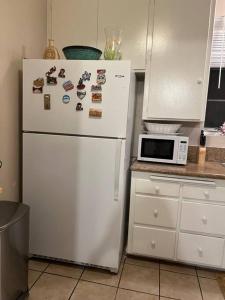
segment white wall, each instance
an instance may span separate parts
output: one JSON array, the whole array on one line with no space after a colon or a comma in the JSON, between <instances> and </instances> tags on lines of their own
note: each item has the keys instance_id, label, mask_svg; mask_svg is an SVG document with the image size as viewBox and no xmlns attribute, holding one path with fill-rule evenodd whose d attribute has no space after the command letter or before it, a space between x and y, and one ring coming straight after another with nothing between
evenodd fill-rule
<instances>
[{"instance_id":1,"label":"white wall","mask_svg":"<svg viewBox=\"0 0 225 300\"><path fill-rule=\"evenodd\" d=\"M0 185L4 190L0 196L0 200L6 199L7 200L18 201L19 197L19 157L20 153L19 148L20 144L19 140L20 132L20 116L22 88L21 74L23 57L30 58L41 58L46 43L47 19L46 12L46 0L9 0L7 1L1 1L0 14L0 159L3 163L0 173Z\"/></svg>"}]
</instances>

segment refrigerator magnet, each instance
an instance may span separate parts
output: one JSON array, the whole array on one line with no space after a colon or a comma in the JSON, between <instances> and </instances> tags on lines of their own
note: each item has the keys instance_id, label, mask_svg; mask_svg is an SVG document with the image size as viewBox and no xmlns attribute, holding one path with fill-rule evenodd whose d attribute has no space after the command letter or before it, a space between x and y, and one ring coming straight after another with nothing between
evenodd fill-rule
<instances>
[{"instance_id":1,"label":"refrigerator magnet","mask_svg":"<svg viewBox=\"0 0 225 300\"><path fill-rule=\"evenodd\" d=\"M77 91L77 96L81 101L86 95L86 91Z\"/></svg>"},{"instance_id":2,"label":"refrigerator magnet","mask_svg":"<svg viewBox=\"0 0 225 300\"><path fill-rule=\"evenodd\" d=\"M76 111L83 111L82 103L78 102L76 106Z\"/></svg>"},{"instance_id":3,"label":"refrigerator magnet","mask_svg":"<svg viewBox=\"0 0 225 300\"><path fill-rule=\"evenodd\" d=\"M102 110L98 109L90 108L89 111L89 117L100 118L102 117Z\"/></svg>"},{"instance_id":4,"label":"refrigerator magnet","mask_svg":"<svg viewBox=\"0 0 225 300\"><path fill-rule=\"evenodd\" d=\"M50 76L56 71L56 67L55 66L51 68L50 69L47 73L46 71L46 77Z\"/></svg>"},{"instance_id":5,"label":"refrigerator magnet","mask_svg":"<svg viewBox=\"0 0 225 300\"><path fill-rule=\"evenodd\" d=\"M44 78L37 78L37 79L33 81L33 85L36 87L43 87L44 85Z\"/></svg>"},{"instance_id":6,"label":"refrigerator magnet","mask_svg":"<svg viewBox=\"0 0 225 300\"><path fill-rule=\"evenodd\" d=\"M33 93L36 94L42 94L43 92L43 87L37 87L33 86Z\"/></svg>"},{"instance_id":7,"label":"refrigerator magnet","mask_svg":"<svg viewBox=\"0 0 225 300\"><path fill-rule=\"evenodd\" d=\"M57 85L57 78L55 77L47 76L47 85Z\"/></svg>"},{"instance_id":8,"label":"refrigerator magnet","mask_svg":"<svg viewBox=\"0 0 225 300\"><path fill-rule=\"evenodd\" d=\"M64 90L67 91L74 89L74 87L73 83L69 80L69 81L64 82L63 85Z\"/></svg>"},{"instance_id":9,"label":"refrigerator magnet","mask_svg":"<svg viewBox=\"0 0 225 300\"><path fill-rule=\"evenodd\" d=\"M60 78L65 78L65 69L61 68L59 73L58 76Z\"/></svg>"},{"instance_id":10,"label":"refrigerator magnet","mask_svg":"<svg viewBox=\"0 0 225 300\"><path fill-rule=\"evenodd\" d=\"M102 94L100 93L92 93L92 102L102 102Z\"/></svg>"},{"instance_id":11,"label":"refrigerator magnet","mask_svg":"<svg viewBox=\"0 0 225 300\"><path fill-rule=\"evenodd\" d=\"M102 85L105 84L106 80L106 74L105 76L106 70L100 69L102 70L97 70L97 83L98 85Z\"/></svg>"},{"instance_id":12,"label":"refrigerator magnet","mask_svg":"<svg viewBox=\"0 0 225 300\"><path fill-rule=\"evenodd\" d=\"M44 97L44 110L50 110L51 108L51 99L49 98L51 98L50 94L45 94Z\"/></svg>"},{"instance_id":13,"label":"refrigerator magnet","mask_svg":"<svg viewBox=\"0 0 225 300\"><path fill-rule=\"evenodd\" d=\"M83 90L85 87L84 83L83 85L83 80L81 77L78 83L77 88L79 90Z\"/></svg>"},{"instance_id":14,"label":"refrigerator magnet","mask_svg":"<svg viewBox=\"0 0 225 300\"><path fill-rule=\"evenodd\" d=\"M82 75L83 82L84 81L90 81L91 75L91 73L88 73L86 70Z\"/></svg>"},{"instance_id":15,"label":"refrigerator magnet","mask_svg":"<svg viewBox=\"0 0 225 300\"><path fill-rule=\"evenodd\" d=\"M91 87L91 91L94 92L98 92L102 91L102 89L101 85L92 85Z\"/></svg>"},{"instance_id":16,"label":"refrigerator magnet","mask_svg":"<svg viewBox=\"0 0 225 300\"><path fill-rule=\"evenodd\" d=\"M68 95L64 95L62 99L62 101L64 104L68 104L70 101L70 96Z\"/></svg>"}]
</instances>

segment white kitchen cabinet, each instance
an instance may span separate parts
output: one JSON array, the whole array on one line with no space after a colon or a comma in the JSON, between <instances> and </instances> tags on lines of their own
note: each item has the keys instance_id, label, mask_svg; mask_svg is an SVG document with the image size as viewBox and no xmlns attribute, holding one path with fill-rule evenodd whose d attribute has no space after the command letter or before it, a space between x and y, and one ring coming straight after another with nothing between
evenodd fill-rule
<instances>
[{"instance_id":1,"label":"white kitchen cabinet","mask_svg":"<svg viewBox=\"0 0 225 300\"><path fill-rule=\"evenodd\" d=\"M127 59L132 61L132 69L145 69L146 61L147 33L148 35L148 21L150 10L150 3L152 3L152 0L113 0L115 1L107 0L99 0L98 28L98 40L97 45L99 49L104 49L105 45L105 33L104 31L105 27L112 26L120 28L123 30L123 35L121 51L122 53L122 59Z\"/></svg>"},{"instance_id":2,"label":"white kitchen cabinet","mask_svg":"<svg viewBox=\"0 0 225 300\"><path fill-rule=\"evenodd\" d=\"M203 266L213 267L221 269L225 269L225 229L224 225L225 215L225 197L221 197L221 192L225 187L225 180L204 179L182 176L172 176L168 174L158 174L147 172L132 171L128 240L127 253L134 255L139 255L151 257L161 258ZM155 194L155 184L159 188ZM204 192L208 192L206 198Z\"/></svg>"},{"instance_id":3,"label":"white kitchen cabinet","mask_svg":"<svg viewBox=\"0 0 225 300\"><path fill-rule=\"evenodd\" d=\"M209 72L209 61L214 12L215 6L215 0L172 0L168 1L162 0L155 0L154 17L154 21L149 21L149 33L153 35L149 38L148 51L148 58L147 62L143 114L143 119L149 119L158 120L162 119L171 120L177 120L198 121L203 120L205 111L207 95Z\"/></svg>"},{"instance_id":4,"label":"white kitchen cabinet","mask_svg":"<svg viewBox=\"0 0 225 300\"><path fill-rule=\"evenodd\" d=\"M60 52L62 59L64 56L61 50L63 47L71 45L83 45L96 47L97 39L97 27L98 4L98 0L48 0L48 38L53 38L55 42L56 47Z\"/></svg>"}]
</instances>

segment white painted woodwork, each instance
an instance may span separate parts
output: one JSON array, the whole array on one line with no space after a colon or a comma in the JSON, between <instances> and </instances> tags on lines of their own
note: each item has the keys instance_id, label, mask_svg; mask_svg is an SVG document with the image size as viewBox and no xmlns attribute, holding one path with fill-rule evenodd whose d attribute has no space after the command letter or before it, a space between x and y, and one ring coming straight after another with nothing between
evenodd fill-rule
<instances>
[{"instance_id":1,"label":"white painted woodwork","mask_svg":"<svg viewBox=\"0 0 225 300\"><path fill-rule=\"evenodd\" d=\"M61 50L63 47L73 45L83 45L96 47L97 39L97 24L98 4L98 0L58 0L48 0L48 38L51 38L51 30L52 32L52 38L54 39L56 47L60 52L62 59L64 56ZM51 1L52 1L52 18L51 15Z\"/></svg>"},{"instance_id":2,"label":"white painted woodwork","mask_svg":"<svg viewBox=\"0 0 225 300\"><path fill-rule=\"evenodd\" d=\"M178 247L178 251L177 258L182 261L193 263L211 265L219 267L221 264L223 255L224 239L212 237L203 236L190 234L180 233L179 236Z\"/></svg>"},{"instance_id":3,"label":"white painted woodwork","mask_svg":"<svg viewBox=\"0 0 225 300\"><path fill-rule=\"evenodd\" d=\"M225 202L225 187L207 186L201 186L185 185L183 188L183 198L192 199L204 200L209 201L214 201Z\"/></svg>"},{"instance_id":4,"label":"white painted woodwork","mask_svg":"<svg viewBox=\"0 0 225 300\"><path fill-rule=\"evenodd\" d=\"M162 0L155 0L154 24L150 23L150 32L152 31L152 39L150 39L147 66L146 68L147 72L145 89L143 115L143 119L191 120L199 121L203 118L207 97L209 70L209 59L213 20L212 20L215 4L215 0L172 0L168 1Z\"/></svg>"},{"instance_id":5,"label":"white painted woodwork","mask_svg":"<svg viewBox=\"0 0 225 300\"><path fill-rule=\"evenodd\" d=\"M105 27L112 26L123 29L123 36L121 49L122 55L122 59L128 59L132 61L132 69L145 69L146 63L146 54L147 42L148 26L149 8L149 4L150 0L113 0L115 1L107 0L99 0L98 27L98 39L97 44L98 48L103 49L105 48L105 33L104 31Z\"/></svg>"},{"instance_id":6,"label":"white painted woodwork","mask_svg":"<svg viewBox=\"0 0 225 300\"><path fill-rule=\"evenodd\" d=\"M225 269L225 228L224 224L225 216L225 200L223 196L225 187L225 180L218 180L207 178L203 179L183 176L171 176L168 174L158 174L147 172L137 172L133 171L132 173L128 240L127 252L130 254L137 254L145 256L167 258L176 261L187 262L191 264L200 265L222 269ZM207 199L205 196L206 191L209 192ZM156 194L155 183L158 188Z\"/></svg>"},{"instance_id":7,"label":"white painted woodwork","mask_svg":"<svg viewBox=\"0 0 225 300\"><path fill-rule=\"evenodd\" d=\"M179 196L179 191L180 187L179 184L175 183L164 182L162 181L154 180L148 179L150 180L137 179L136 182L135 187L136 193L140 193L156 195L160 196L177 197Z\"/></svg>"},{"instance_id":8,"label":"white painted woodwork","mask_svg":"<svg viewBox=\"0 0 225 300\"><path fill-rule=\"evenodd\" d=\"M155 197L145 196L136 195L135 200L135 214L134 219L135 223L151 225L172 228L176 228L177 222L178 204L178 200L171 200L163 199Z\"/></svg>"},{"instance_id":9,"label":"white painted woodwork","mask_svg":"<svg viewBox=\"0 0 225 300\"><path fill-rule=\"evenodd\" d=\"M180 228L181 230L197 232L198 233L205 233L224 236L225 234L225 206L197 203L187 202L183 202L182 204L181 223Z\"/></svg>"},{"instance_id":10,"label":"white painted woodwork","mask_svg":"<svg viewBox=\"0 0 225 300\"><path fill-rule=\"evenodd\" d=\"M134 253L141 254L149 255L157 257L168 258L173 258L174 256L175 242L175 236L176 236L175 232L166 230L155 229L138 226L134 226L133 231L133 249Z\"/></svg>"}]
</instances>

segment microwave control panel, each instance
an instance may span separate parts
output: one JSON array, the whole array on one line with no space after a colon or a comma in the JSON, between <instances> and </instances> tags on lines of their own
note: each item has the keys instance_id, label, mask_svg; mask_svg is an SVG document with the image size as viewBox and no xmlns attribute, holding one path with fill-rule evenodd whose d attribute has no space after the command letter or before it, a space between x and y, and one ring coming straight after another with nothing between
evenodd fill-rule
<instances>
[{"instance_id":1,"label":"microwave control panel","mask_svg":"<svg viewBox=\"0 0 225 300\"><path fill-rule=\"evenodd\" d=\"M181 164L186 164L187 160L188 146L188 139L186 140L181 140L179 141L178 154L178 162Z\"/></svg>"}]
</instances>

